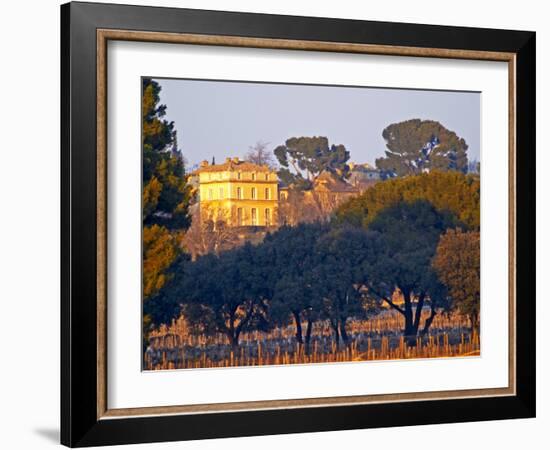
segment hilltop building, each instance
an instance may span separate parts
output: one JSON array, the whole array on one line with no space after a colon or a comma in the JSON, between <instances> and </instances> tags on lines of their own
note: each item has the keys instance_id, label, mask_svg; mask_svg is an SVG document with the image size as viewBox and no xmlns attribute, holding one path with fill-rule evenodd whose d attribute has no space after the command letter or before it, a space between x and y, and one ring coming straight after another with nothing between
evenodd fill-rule
<instances>
[{"instance_id":1,"label":"hilltop building","mask_svg":"<svg viewBox=\"0 0 550 450\"><path fill-rule=\"evenodd\" d=\"M330 216L341 204L350 199L359 195L362 191L357 187L352 185L329 171L322 171L313 181L313 185L311 189L303 191L288 187L280 188L279 203L279 213L280 223L292 226L302 222L323 221L328 220Z\"/></svg>"},{"instance_id":2,"label":"hilltop building","mask_svg":"<svg viewBox=\"0 0 550 450\"><path fill-rule=\"evenodd\" d=\"M371 164L365 163L361 164L349 163L350 171L349 183L360 190L363 190L371 186L377 182L381 180L380 171L370 165Z\"/></svg>"},{"instance_id":3,"label":"hilltop building","mask_svg":"<svg viewBox=\"0 0 550 450\"><path fill-rule=\"evenodd\" d=\"M359 191L356 187L326 171L324 171L314 180L313 192L339 203L348 199L353 196L357 195Z\"/></svg>"},{"instance_id":4,"label":"hilltop building","mask_svg":"<svg viewBox=\"0 0 550 450\"><path fill-rule=\"evenodd\" d=\"M268 167L242 161L238 158L227 158L223 164L209 164L208 161L203 161L193 175L197 181L198 187L198 200L201 220L223 221L227 225L231 227L270 227L277 226L278 186L278 178L276 173Z\"/></svg>"},{"instance_id":5,"label":"hilltop building","mask_svg":"<svg viewBox=\"0 0 550 450\"><path fill-rule=\"evenodd\" d=\"M279 186L277 172L264 165L259 165L234 157L225 159L224 163L218 164L202 161L197 169L190 175L189 182L197 194L197 201L190 210L202 223L214 222L214 226L221 221L230 228L242 228L237 232L244 233L250 238L249 231L256 233L278 227L281 224L294 225L298 223L319 220L326 220L335 209L344 202L360 194L380 180L380 172L368 164L358 164L350 163L351 175L346 181L327 171L323 172L316 177L310 190L304 191ZM246 231L245 227L255 227Z\"/></svg>"}]
</instances>

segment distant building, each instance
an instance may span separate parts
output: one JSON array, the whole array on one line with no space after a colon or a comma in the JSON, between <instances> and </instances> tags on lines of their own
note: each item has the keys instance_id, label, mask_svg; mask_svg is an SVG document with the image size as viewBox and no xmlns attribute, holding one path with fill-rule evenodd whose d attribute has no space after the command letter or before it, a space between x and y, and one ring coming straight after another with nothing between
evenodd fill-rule
<instances>
[{"instance_id":1,"label":"distant building","mask_svg":"<svg viewBox=\"0 0 550 450\"><path fill-rule=\"evenodd\" d=\"M359 190L351 184L326 171L324 171L315 179L313 189L310 193L319 196L327 201L327 203L336 206L350 198L359 194Z\"/></svg>"},{"instance_id":2,"label":"distant building","mask_svg":"<svg viewBox=\"0 0 550 450\"><path fill-rule=\"evenodd\" d=\"M349 165L351 174L348 180L350 184L359 189L362 190L371 186L377 182L381 180L381 175L379 170L373 167L367 163L360 164L350 163Z\"/></svg>"},{"instance_id":3,"label":"distant building","mask_svg":"<svg viewBox=\"0 0 550 450\"><path fill-rule=\"evenodd\" d=\"M293 225L302 222L327 219L334 210L345 201L360 194L365 190L380 180L380 172L368 164L350 164L351 176L345 180L325 170L315 178L311 189L303 191L286 186L279 186L277 173L267 166L242 161L238 158L227 158L223 164L211 164L205 159L187 180L197 194L197 201L190 210L194 216L197 212L201 222L212 221L216 223L222 222L230 227L257 227L270 228L285 224Z\"/></svg>"},{"instance_id":4,"label":"distant building","mask_svg":"<svg viewBox=\"0 0 550 450\"><path fill-rule=\"evenodd\" d=\"M244 227L248 226L263 227L277 226L278 188L278 178L276 173L267 166L262 166L239 160L239 158L227 158L223 164L209 164L208 161L203 161L193 175L198 185L198 200L201 220L223 221L230 227Z\"/></svg>"},{"instance_id":5,"label":"distant building","mask_svg":"<svg viewBox=\"0 0 550 450\"><path fill-rule=\"evenodd\" d=\"M313 181L313 186L307 190L302 190L291 187L284 187L279 189L279 218L281 224L292 225L305 222L324 221L328 220L335 209L348 200L360 194L360 190L338 176L328 171L322 171Z\"/></svg>"}]
</instances>

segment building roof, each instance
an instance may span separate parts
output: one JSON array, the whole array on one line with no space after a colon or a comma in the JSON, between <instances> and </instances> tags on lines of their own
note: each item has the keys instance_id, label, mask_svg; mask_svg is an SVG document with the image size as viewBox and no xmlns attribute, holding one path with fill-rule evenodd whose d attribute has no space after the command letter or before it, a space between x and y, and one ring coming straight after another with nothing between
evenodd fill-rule
<instances>
[{"instance_id":1,"label":"building roof","mask_svg":"<svg viewBox=\"0 0 550 450\"><path fill-rule=\"evenodd\" d=\"M363 163L359 164L355 163L350 163L349 166L351 171L354 172L362 172L373 171L377 171L377 169L370 164L368 163Z\"/></svg>"},{"instance_id":2,"label":"building roof","mask_svg":"<svg viewBox=\"0 0 550 450\"><path fill-rule=\"evenodd\" d=\"M251 172L273 172L268 166L263 165L259 165L246 161L242 161L238 158L226 158L225 162L221 164L210 164L206 161L201 162L201 167L193 172L196 174L208 172L238 171Z\"/></svg>"},{"instance_id":3,"label":"building roof","mask_svg":"<svg viewBox=\"0 0 550 450\"><path fill-rule=\"evenodd\" d=\"M314 189L325 189L331 192L355 192L358 190L348 183L338 178L329 172L324 170L315 180L315 185Z\"/></svg>"}]
</instances>

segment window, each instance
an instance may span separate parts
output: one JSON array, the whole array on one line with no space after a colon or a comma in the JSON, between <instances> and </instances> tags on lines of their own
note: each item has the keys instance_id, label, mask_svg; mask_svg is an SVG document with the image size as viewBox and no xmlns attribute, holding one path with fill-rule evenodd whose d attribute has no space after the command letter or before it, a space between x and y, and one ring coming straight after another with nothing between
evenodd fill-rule
<instances>
[{"instance_id":1,"label":"window","mask_svg":"<svg viewBox=\"0 0 550 450\"><path fill-rule=\"evenodd\" d=\"M243 224L243 209L241 208L237 208L237 224L238 226L242 226Z\"/></svg>"},{"instance_id":2,"label":"window","mask_svg":"<svg viewBox=\"0 0 550 450\"><path fill-rule=\"evenodd\" d=\"M237 187L237 199L242 199L242 191L240 187Z\"/></svg>"},{"instance_id":3,"label":"window","mask_svg":"<svg viewBox=\"0 0 550 450\"><path fill-rule=\"evenodd\" d=\"M219 198L222 199L224 198L224 190L225 189L221 188L219 190Z\"/></svg>"},{"instance_id":4,"label":"window","mask_svg":"<svg viewBox=\"0 0 550 450\"><path fill-rule=\"evenodd\" d=\"M238 172L237 175L237 179L240 180L241 180L241 172Z\"/></svg>"},{"instance_id":5,"label":"window","mask_svg":"<svg viewBox=\"0 0 550 450\"><path fill-rule=\"evenodd\" d=\"M252 226L256 226L257 224L257 210L256 208L252 208L251 212Z\"/></svg>"},{"instance_id":6,"label":"window","mask_svg":"<svg viewBox=\"0 0 550 450\"><path fill-rule=\"evenodd\" d=\"M256 189L254 186L251 190L251 197L252 199L256 199Z\"/></svg>"},{"instance_id":7,"label":"window","mask_svg":"<svg viewBox=\"0 0 550 450\"><path fill-rule=\"evenodd\" d=\"M283 191L281 192L280 193L280 200L286 200L287 198L287 193Z\"/></svg>"},{"instance_id":8,"label":"window","mask_svg":"<svg viewBox=\"0 0 550 450\"><path fill-rule=\"evenodd\" d=\"M265 210L265 225L267 226L271 226L271 213L269 208L268 208L266 209Z\"/></svg>"},{"instance_id":9,"label":"window","mask_svg":"<svg viewBox=\"0 0 550 450\"><path fill-rule=\"evenodd\" d=\"M268 181L269 179L269 175L267 172L265 175L265 180Z\"/></svg>"},{"instance_id":10,"label":"window","mask_svg":"<svg viewBox=\"0 0 550 450\"><path fill-rule=\"evenodd\" d=\"M270 192L271 192L269 188L265 188L265 198L266 200L270 200L271 198Z\"/></svg>"},{"instance_id":11,"label":"window","mask_svg":"<svg viewBox=\"0 0 550 450\"><path fill-rule=\"evenodd\" d=\"M211 200L213 199L213 189L209 189L208 192L208 199Z\"/></svg>"},{"instance_id":12,"label":"window","mask_svg":"<svg viewBox=\"0 0 550 450\"><path fill-rule=\"evenodd\" d=\"M253 181L257 180L256 179L256 174L254 173L253 172L251 176Z\"/></svg>"}]
</instances>

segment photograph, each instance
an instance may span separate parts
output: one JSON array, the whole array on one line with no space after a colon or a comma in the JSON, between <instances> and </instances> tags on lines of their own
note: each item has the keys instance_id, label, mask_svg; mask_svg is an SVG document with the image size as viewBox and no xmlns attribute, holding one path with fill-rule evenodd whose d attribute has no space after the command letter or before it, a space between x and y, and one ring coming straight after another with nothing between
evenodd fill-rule
<instances>
[{"instance_id":1,"label":"photograph","mask_svg":"<svg viewBox=\"0 0 550 450\"><path fill-rule=\"evenodd\" d=\"M142 367L143 371L299 364L355 363L412 359L480 357L480 262L481 92L359 86L276 83L241 80L183 79L141 76L142 209Z\"/></svg>"}]
</instances>

